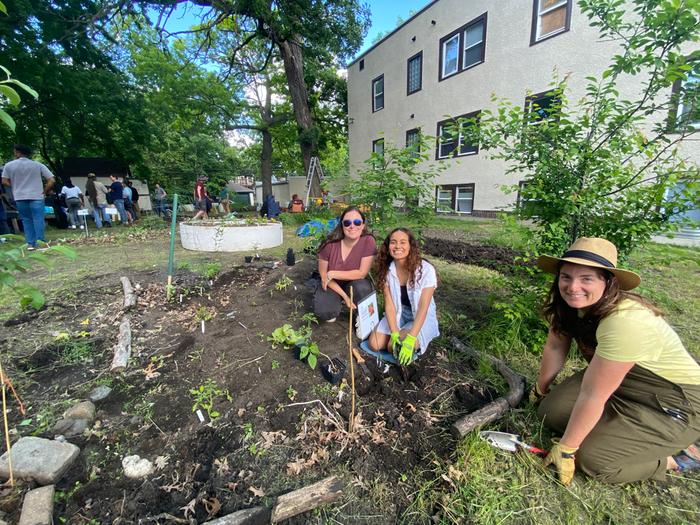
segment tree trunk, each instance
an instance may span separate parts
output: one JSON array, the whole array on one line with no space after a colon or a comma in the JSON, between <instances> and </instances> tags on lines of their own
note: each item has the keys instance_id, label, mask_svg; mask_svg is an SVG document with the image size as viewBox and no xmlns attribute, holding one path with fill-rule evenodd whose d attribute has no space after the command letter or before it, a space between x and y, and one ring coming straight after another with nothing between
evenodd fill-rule
<instances>
[{"instance_id":1,"label":"tree trunk","mask_svg":"<svg viewBox=\"0 0 700 525\"><path fill-rule=\"evenodd\" d=\"M288 39L277 42L283 61L298 130L300 149L304 165L304 175L308 174L311 158L316 151L318 138L317 140L316 131L310 109L307 89L304 78L302 50L297 41ZM311 196L320 197L321 193L319 181L314 178L311 190Z\"/></svg>"},{"instance_id":2,"label":"tree trunk","mask_svg":"<svg viewBox=\"0 0 700 525\"><path fill-rule=\"evenodd\" d=\"M271 89L269 77L266 77L265 84L266 92L264 105L261 109L261 115L264 125L261 131L262 136L261 163L261 170L262 192L263 199L268 195L272 195L272 154L273 148L270 128L273 119L272 114L271 93Z\"/></svg>"}]
</instances>

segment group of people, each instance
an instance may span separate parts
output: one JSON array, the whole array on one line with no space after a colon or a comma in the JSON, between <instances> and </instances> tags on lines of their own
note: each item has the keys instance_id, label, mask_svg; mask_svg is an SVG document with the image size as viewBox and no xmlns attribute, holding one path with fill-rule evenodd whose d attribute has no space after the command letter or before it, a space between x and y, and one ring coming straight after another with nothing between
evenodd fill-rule
<instances>
[{"instance_id":1,"label":"group of people","mask_svg":"<svg viewBox=\"0 0 700 525\"><path fill-rule=\"evenodd\" d=\"M700 468L700 452L694 442L700 439L700 367L658 309L645 298L632 292L642 281L636 273L617 267L617 248L602 238L579 238L561 257L541 256L537 267L555 276L543 312L550 326L536 381L528 397L546 426L557 436L543 463L555 469L562 484L571 483L576 469L605 483L619 483L650 479L662 479L667 471L686 471ZM378 358L406 366L422 355L439 332L434 295L438 282L435 267L422 257L414 234L404 227L391 231L378 248L362 211L353 205L343 211L338 224L318 249L318 281L313 300L315 316L326 322L334 322L344 306L352 308L375 290L368 276L374 267L377 289L384 294L385 315L361 348ZM574 344L589 365L557 384L556 380Z\"/></svg>"}]
</instances>

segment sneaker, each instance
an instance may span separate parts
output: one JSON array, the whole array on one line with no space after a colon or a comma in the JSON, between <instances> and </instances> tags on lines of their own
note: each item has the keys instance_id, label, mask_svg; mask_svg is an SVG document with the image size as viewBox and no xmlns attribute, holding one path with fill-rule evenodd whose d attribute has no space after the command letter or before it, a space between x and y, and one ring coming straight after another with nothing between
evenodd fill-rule
<instances>
[{"instance_id":1,"label":"sneaker","mask_svg":"<svg viewBox=\"0 0 700 525\"><path fill-rule=\"evenodd\" d=\"M27 251L33 251L37 249L33 246L29 245L26 247Z\"/></svg>"},{"instance_id":2,"label":"sneaker","mask_svg":"<svg viewBox=\"0 0 700 525\"><path fill-rule=\"evenodd\" d=\"M79 229L83 230L84 229L84 225L81 225L80 224Z\"/></svg>"},{"instance_id":3,"label":"sneaker","mask_svg":"<svg viewBox=\"0 0 700 525\"><path fill-rule=\"evenodd\" d=\"M76 226L74 225L70 225L69 228L72 229L76 229Z\"/></svg>"},{"instance_id":4,"label":"sneaker","mask_svg":"<svg viewBox=\"0 0 700 525\"><path fill-rule=\"evenodd\" d=\"M337 317L336 317L329 319L324 322L328 323L332 323L336 321L337 319Z\"/></svg>"},{"instance_id":5,"label":"sneaker","mask_svg":"<svg viewBox=\"0 0 700 525\"><path fill-rule=\"evenodd\" d=\"M672 456L678 466L678 471L682 472L686 472L700 469L700 461L688 455L684 451L680 453Z\"/></svg>"}]
</instances>

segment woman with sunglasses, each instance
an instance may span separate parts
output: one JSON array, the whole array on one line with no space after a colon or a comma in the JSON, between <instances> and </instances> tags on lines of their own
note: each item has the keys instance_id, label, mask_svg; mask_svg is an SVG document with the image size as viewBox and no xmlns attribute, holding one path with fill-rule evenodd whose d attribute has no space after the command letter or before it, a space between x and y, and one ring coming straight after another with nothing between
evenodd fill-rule
<instances>
[{"instance_id":1,"label":"woman with sunglasses","mask_svg":"<svg viewBox=\"0 0 700 525\"><path fill-rule=\"evenodd\" d=\"M344 303L349 308L355 308L354 302L360 301L373 291L373 286L367 278L377 252L375 239L368 230L364 214L357 207L351 206L343 211L338 224L318 249L318 269L321 281L314 294L314 312L319 319L328 322L335 321ZM350 300L350 289L351 285L353 289L353 301Z\"/></svg>"},{"instance_id":2,"label":"woman with sunglasses","mask_svg":"<svg viewBox=\"0 0 700 525\"><path fill-rule=\"evenodd\" d=\"M421 257L418 243L411 231L405 228L395 228L386 238L380 248L377 260L377 277L378 289L383 290L385 302L385 316L369 337L369 346L372 353L381 359L392 362L398 361L402 365L408 365L420 355L424 354L430 341L439 335L439 331L433 294L437 285L437 276L434 266Z\"/></svg>"}]
</instances>

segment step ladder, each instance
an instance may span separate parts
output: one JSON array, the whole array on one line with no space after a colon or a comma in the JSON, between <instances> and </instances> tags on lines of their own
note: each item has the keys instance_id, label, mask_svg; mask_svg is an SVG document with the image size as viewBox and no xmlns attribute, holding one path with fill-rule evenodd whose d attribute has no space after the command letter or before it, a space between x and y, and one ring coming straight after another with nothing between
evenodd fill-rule
<instances>
[{"instance_id":1,"label":"step ladder","mask_svg":"<svg viewBox=\"0 0 700 525\"><path fill-rule=\"evenodd\" d=\"M311 159L306 179L306 197L304 201L305 210L308 209L310 205L310 196L312 184L314 177L318 177L319 184L321 183L324 177L323 171L321 167L319 158L314 155Z\"/></svg>"}]
</instances>

